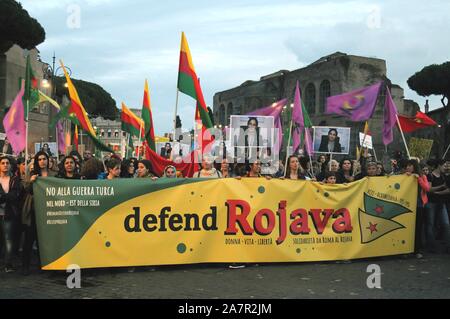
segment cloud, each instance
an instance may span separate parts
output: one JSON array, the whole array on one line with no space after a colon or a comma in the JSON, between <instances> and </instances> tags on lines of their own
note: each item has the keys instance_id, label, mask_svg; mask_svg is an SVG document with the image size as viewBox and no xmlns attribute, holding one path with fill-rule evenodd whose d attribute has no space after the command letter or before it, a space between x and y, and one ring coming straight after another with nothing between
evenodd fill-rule
<instances>
[{"instance_id":1,"label":"cloud","mask_svg":"<svg viewBox=\"0 0 450 319\"><path fill-rule=\"evenodd\" d=\"M447 14L450 10L450 3L438 0L425 2L418 1L321 1L259 0L216 2L201 0L193 2L168 1L162 2L135 0L131 1L115 0L24 0L23 5L46 29L47 41L38 47L44 60L50 61L54 51L72 68L75 77L98 83L111 93L118 103L122 100L133 106L141 107L144 78L149 78L152 101L158 121L154 124L159 134L171 130L175 100L181 30L186 31L197 74L200 78L207 104L212 105L214 93L235 87L247 80L257 80L262 76L284 69L293 70L303 67L325 55L340 51L350 54L381 58L386 60L389 77L405 89L405 96L424 104L424 100L409 89L406 84L407 78L428 64L446 62L450 48L450 42L442 40L442 35L450 33ZM74 3L81 6L81 29L71 29L67 27L67 6ZM195 104L192 99L180 94L180 112L184 124L191 121ZM441 105L433 97L431 105Z\"/></svg>"}]
</instances>

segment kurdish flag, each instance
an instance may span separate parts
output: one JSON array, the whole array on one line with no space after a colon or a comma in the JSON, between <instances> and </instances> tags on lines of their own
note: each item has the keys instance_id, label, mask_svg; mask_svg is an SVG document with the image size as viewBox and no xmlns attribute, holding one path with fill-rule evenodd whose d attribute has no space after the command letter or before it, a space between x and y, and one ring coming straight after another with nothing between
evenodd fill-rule
<instances>
[{"instance_id":1,"label":"kurdish flag","mask_svg":"<svg viewBox=\"0 0 450 319\"><path fill-rule=\"evenodd\" d=\"M122 101L121 123L122 121L121 128L122 130L135 136L139 138L139 137L144 136L144 121L134 114L131 110L127 108L125 104Z\"/></svg>"},{"instance_id":2,"label":"kurdish flag","mask_svg":"<svg viewBox=\"0 0 450 319\"><path fill-rule=\"evenodd\" d=\"M375 109L378 96L382 82L375 83L376 84L339 95L333 96L327 98L327 107L326 114L336 114L350 118L351 121L365 121L372 117L372 115Z\"/></svg>"},{"instance_id":3,"label":"kurdish flag","mask_svg":"<svg viewBox=\"0 0 450 319\"><path fill-rule=\"evenodd\" d=\"M152 115L150 100L150 96L148 86L148 82L149 81L145 80L144 92L143 103L142 113L142 117L144 124L145 140L150 148L154 151L156 152L156 148L154 131Z\"/></svg>"},{"instance_id":4,"label":"kurdish flag","mask_svg":"<svg viewBox=\"0 0 450 319\"><path fill-rule=\"evenodd\" d=\"M181 45L179 66L178 83L178 90L183 93L189 95L197 101L198 110L202 124L206 128L211 128L212 124L203 95L198 78L196 74L191 55L190 51L184 32L182 32Z\"/></svg>"},{"instance_id":5,"label":"kurdish flag","mask_svg":"<svg viewBox=\"0 0 450 319\"><path fill-rule=\"evenodd\" d=\"M110 148L101 142L97 137L95 130L94 130L85 110L78 95L77 91L70 78L63 64L62 60L60 60L60 63L65 75L68 86L69 93L70 99L70 104L68 110L69 119L73 122L80 125L81 129L83 129L92 140L96 147L104 151L114 153L114 151Z\"/></svg>"}]
</instances>

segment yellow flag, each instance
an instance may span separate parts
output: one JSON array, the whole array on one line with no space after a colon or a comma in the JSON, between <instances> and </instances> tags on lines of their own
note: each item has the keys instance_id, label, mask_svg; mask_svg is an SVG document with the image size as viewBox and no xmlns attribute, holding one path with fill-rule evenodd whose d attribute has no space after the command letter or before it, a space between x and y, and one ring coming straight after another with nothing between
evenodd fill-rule
<instances>
[{"instance_id":1,"label":"yellow flag","mask_svg":"<svg viewBox=\"0 0 450 319\"><path fill-rule=\"evenodd\" d=\"M368 121L366 121L365 124L364 130L364 134L367 135L369 134L369 130Z\"/></svg>"},{"instance_id":2,"label":"yellow flag","mask_svg":"<svg viewBox=\"0 0 450 319\"><path fill-rule=\"evenodd\" d=\"M36 104L42 103L44 102L48 102L52 105L57 109L60 110L60 106L56 101L49 97L39 90L38 92L39 94L39 99L37 103Z\"/></svg>"}]
</instances>

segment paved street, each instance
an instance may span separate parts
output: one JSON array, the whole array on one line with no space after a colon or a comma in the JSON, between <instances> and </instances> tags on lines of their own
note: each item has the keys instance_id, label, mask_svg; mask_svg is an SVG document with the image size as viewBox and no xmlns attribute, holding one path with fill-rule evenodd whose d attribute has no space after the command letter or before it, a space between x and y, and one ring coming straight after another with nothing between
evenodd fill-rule
<instances>
[{"instance_id":1,"label":"paved street","mask_svg":"<svg viewBox=\"0 0 450 319\"><path fill-rule=\"evenodd\" d=\"M229 269L227 264L206 264L150 267L137 268L131 273L128 268L81 270L81 289L71 289L66 288L67 273L62 272L43 272L33 271L30 276L24 277L19 272L11 273L0 272L0 298L177 298L243 298L247 299L258 298L399 298L450 298L450 254L428 254L422 259L400 256L385 257L354 261L350 263L334 262L248 265L241 269ZM369 264L378 264L381 268L381 289L367 289L366 281L369 274L366 270Z\"/></svg>"}]
</instances>

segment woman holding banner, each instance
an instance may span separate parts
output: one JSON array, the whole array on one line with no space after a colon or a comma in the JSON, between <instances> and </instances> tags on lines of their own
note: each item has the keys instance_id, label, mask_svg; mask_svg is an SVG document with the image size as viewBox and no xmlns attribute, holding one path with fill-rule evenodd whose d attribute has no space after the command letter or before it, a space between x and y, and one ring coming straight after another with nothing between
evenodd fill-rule
<instances>
[{"instance_id":1,"label":"woman holding banner","mask_svg":"<svg viewBox=\"0 0 450 319\"><path fill-rule=\"evenodd\" d=\"M34 157L33 170L30 174L30 178L25 181L25 190L26 194L22 211L22 223L25 228L25 239L23 247L22 265L23 275L29 275L29 270L31 259L31 253L34 242L36 242L38 249L38 263L40 268L39 247L37 240L37 236L36 219L34 207L33 192L33 183L39 178L53 177L55 173L49 170L49 158L48 154L40 150Z\"/></svg>"},{"instance_id":2,"label":"woman holding banner","mask_svg":"<svg viewBox=\"0 0 450 319\"><path fill-rule=\"evenodd\" d=\"M212 157L207 156L203 156L202 163L202 169L194 174L193 177L196 178L221 178L222 176L221 172L213 167L213 165L214 161Z\"/></svg>"},{"instance_id":3,"label":"woman holding banner","mask_svg":"<svg viewBox=\"0 0 450 319\"><path fill-rule=\"evenodd\" d=\"M156 180L157 178L153 172L152 171L152 166L150 161L148 160L139 160L137 163L137 178L151 178L152 180Z\"/></svg>"},{"instance_id":4,"label":"woman holding banner","mask_svg":"<svg viewBox=\"0 0 450 319\"><path fill-rule=\"evenodd\" d=\"M405 174L409 176L414 175L418 178L418 187L417 206L416 215L415 238L415 246L414 251L417 258L423 258L421 251L424 247L422 238L424 223L424 208L428 201L427 193L430 189L430 185L426 176L421 174L418 161L414 160L407 160Z\"/></svg>"},{"instance_id":5,"label":"woman holding banner","mask_svg":"<svg viewBox=\"0 0 450 319\"><path fill-rule=\"evenodd\" d=\"M290 155L288 159L288 166L286 172L286 176L281 179L287 178L285 179L300 180L305 180L305 175L301 172L299 158L295 155Z\"/></svg>"},{"instance_id":6,"label":"woman holding banner","mask_svg":"<svg viewBox=\"0 0 450 319\"><path fill-rule=\"evenodd\" d=\"M110 180L118 178L120 178L121 170L121 161L115 158L112 158L106 162L106 167L108 175L107 174L106 179Z\"/></svg>"},{"instance_id":7,"label":"woman holding banner","mask_svg":"<svg viewBox=\"0 0 450 319\"><path fill-rule=\"evenodd\" d=\"M426 212L425 217L425 223L427 246L434 253L437 249L436 237L435 230L435 226L438 226L442 233L443 238L447 245L450 243L450 227L449 218L444 200L444 196L438 193L446 189L445 179L443 174L444 172L444 161L436 159L426 162L433 170L428 177L431 187L428 194L429 203L425 207Z\"/></svg>"},{"instance_id":8,"label":"woman holding banner","mask_svg":"<svg viewBox=\"0 0 450 319\"><path fill-rule=\"evenodd\" d=\"M79 174L75 171L76 167L75 160L73 156L67 155L60 164L59 169L59 173L55 176L59 178L70 179L81 179L81 175Z\"/></svg>"},{"instance_id":9,"label":"woman holding banner","mask_svg":"<svg viewBox=\"0 0 450 319\"><path fill-rule=\"evenodd\" d=\"M338 184L345 183L349 183L354 181L355 179L353 172L353 165L352 161L348 158L344 158L341 162L340 164L340 168L337 173L336 175Z\"/></svg>"},{"instance_id":10,"label":"woman holding banner","mask_svg":"<svg viewBox=\"0 0 450 319\"><path fill-rule=\"evenodd\" d=\"M16 176L12 176L10 166L11 168L9 157L3 156L0 159L0 231L3 236L2 240L5 248L5 272L10 272L14 271L12 264L12 259L13 249L15 245L14 241L17 227L18 227L19 207L19 197L21 193L21 186L20 179Z\"/></svg>"}]
</instances>

